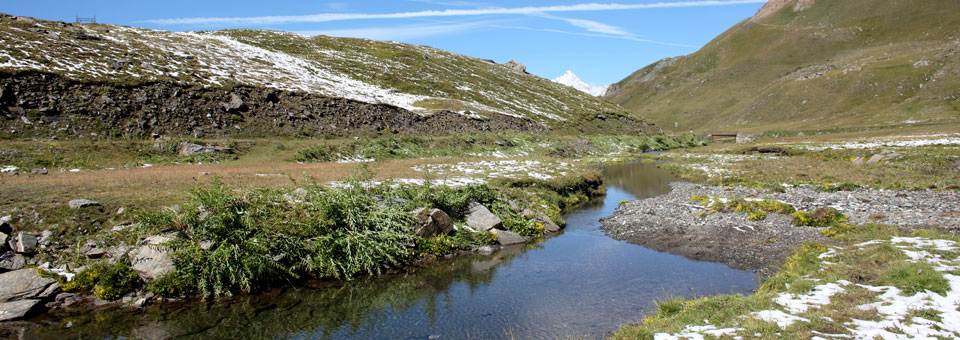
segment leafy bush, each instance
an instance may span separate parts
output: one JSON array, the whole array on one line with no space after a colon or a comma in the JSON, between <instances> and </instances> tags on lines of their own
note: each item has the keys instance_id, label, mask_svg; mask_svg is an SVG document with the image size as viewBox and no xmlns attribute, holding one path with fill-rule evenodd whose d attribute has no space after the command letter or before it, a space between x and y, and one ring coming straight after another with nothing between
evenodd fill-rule
<instances>
[{"instance_id":1,"label":"leafy bush","mask_svg":"<svg viewBox=\"0 0 960 340\"><path fill-rule=\"evenodd\" d=\"M404 245L412 239L409 229L414 220L400 207L378 205L368 190L357 182L341 189L327 190L315 184L308 192L308 197L299 203L288 200L276 190L261 190L239 194L217 180L209 187L198 187L191 192L191 201L179 212L168 211L143 215L140 221L144 228L157 230L172 229L183 235L173 242L177 272L175 285L156 284L154 288L168 293L195 290L205 295L228 295L236 291L249 291L275 281L298 278L303 274L319 277L347 278L360 273L375 274L380 272L385 264L398 264L411 255Z\"/></svg>"},{"instance_id":2,"label":"leafy bush","mask_svg":"<svg viewBox=\"0 0 960 340\"><path fill-rule=\"evenodd\" d=\"M793 215L793 223L798 226L806 226L823 227L832 226L846 221L847 217L834 208L819 208L813 212L803 211L796 211Z\"/></svg>"},{"instance_id":3,"label":"leafy bush","mask_svg":"<svg viewBox=\"0 0 960 340\"><path fill-rule=\"evenodd\" d=\"M497 243L495 237L491 232L478 232L472 233L464 230L460 230L451 236L445 235L439 235L429 238L420 238L416 240L416 248L418 253L422 255L430 254L440 256L451 254L460 250L467 250L477 246Z\"/></svg>"},{"instance_id":4,"label":"leafy bush","mask_svg":"<svg viewBox=\"0 0 960 340\"><path fill-rule=\"evenodd\" d=\"M508 230L519 234L523 236L538 236L543 234L543 225L518 214L509 214L503 221L504 228Z\"/></svg>"},{"instance_id":5,"label":"leafy bush","mask_svg":"<svg viewBox=\"0 0 960 340\"><path fill-rule=\"evenodd\" d=\"M125 294L134 290L141 282L137 274L129 265L124 263L110 264L103 262L98 262L88 266L75 276L72 280L68 282L61 276L56 276L58 283L63 291L70 292L87 292L91 291L98 297L105 300L117 300Z\"/></svg>"},{"instance_id":6,"label":"leafy bush","mask_svg":"<svg viewBox=\"0 0 960 340\"><path fill-rule=\"evenodd\" d=\"M748 215L748 219L752 221L757 221L764 220L767 216L766 212L762 210L758 210Z\"/></svg>"}]
</instances>

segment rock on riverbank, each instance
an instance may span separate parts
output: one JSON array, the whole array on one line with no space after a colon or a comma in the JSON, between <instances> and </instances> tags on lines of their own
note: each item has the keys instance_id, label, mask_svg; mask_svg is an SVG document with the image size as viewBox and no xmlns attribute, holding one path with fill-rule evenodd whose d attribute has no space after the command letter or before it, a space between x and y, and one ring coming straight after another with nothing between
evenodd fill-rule
<instances>
[{"instance_id":1,"label":"rock on riverbank","mask_svg":"<svg viewBox=\"0 0 960 340\"><path fill-rule=\"evenodd\" d=\"M701 218L699 214L707 210L689 199L696 195L732 198L738 197L777 200L793 205L796 209L811 211L821 207L832 207L849 216L848 222L855 224L874 222L895 225L907 229L934 228L955 232L960 230L960 191L906 191L867 189L839 192L820 192L805 188L788 188L782 192L740 187L719 187L686 183L673 183L671 192L663 196L625 203L611 216L602 220L602 228L609 236L654 249L685 256L691 259L720 262L739 269L753 269L771 273L771 269L782 261L793 247L808 242L830 242L829 238L822 236L817 228L793 226L790 215L770 213L766 219L759 221L750 221L745 213L710 213Z\"/></svg>"}]
</instances>

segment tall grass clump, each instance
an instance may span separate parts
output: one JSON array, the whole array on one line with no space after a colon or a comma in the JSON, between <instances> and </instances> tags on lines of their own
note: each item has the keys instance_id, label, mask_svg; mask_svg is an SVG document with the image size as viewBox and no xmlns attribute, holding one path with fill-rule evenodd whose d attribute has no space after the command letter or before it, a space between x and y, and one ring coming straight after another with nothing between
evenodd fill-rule
<instances>
[{"instance_id":1,"label":"tall grass clump","mask_svg":"<svg viewBox=\"0 0 960 340\"><path fill-rule=\"evenodd\" d=\"M249 291L273 283L306 277L321 278L347 278L360 274L378 274L387 265L396 265L406 260L410 253L405 246L411 239L412 218L401 207L379 205L364 187L357 183L336 189L328 189L315 185L302 197L295 197L275 190L235 191L216 179L211 185L198 187L191 191L191 199L180 211L168 210L150 213L140 219L142 227L157 232L173 232L178 235L171 245L175 251L176 277L165 279L182 287L154 286L159 291L196 291L204 295L220 296L239 291Z\"/></svg>"}]
</instances>

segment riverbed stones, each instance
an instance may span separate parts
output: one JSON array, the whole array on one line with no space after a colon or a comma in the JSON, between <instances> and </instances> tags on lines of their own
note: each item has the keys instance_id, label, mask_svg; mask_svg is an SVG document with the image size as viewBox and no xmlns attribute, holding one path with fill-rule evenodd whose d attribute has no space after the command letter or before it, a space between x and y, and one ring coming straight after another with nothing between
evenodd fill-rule
<instances>
[{"instance_id":1,"label":"riverbed stones","mask_svg":"<svg viewBox=\"0 0 960 340\"><path fill-rule=\"evenodd\" d=\"M0 322L14 320L22 318L28 314L33 308L39 304L41 300L35 299L27 299L23 300L0 303Z\"/></svg>"},{"instance_id":2,"label":"riverbed stones","mask_svg":"<svg viewBox=\"0 0 960 340\"><path fill-rule=\"evenodd\" d=\"M470 201L467 207L467 211L465 218L467 225L478 231L490 231L491 229L502 228L502 220L491 212L491 211L477 201Z\"/></svg>"},{"instance_id":3,"label":"riverbed stones","mask_svg":"<svg viewBox=\"0 0 960 340\"><path fill-rule=\"evenodd\" d=\"M0 272L13 271L21 269L26 265L26 259L23 255L10 251L8 251L0 255Z\"/></svg>"},{"instance_id":4,"label":"riverbed stones","mask_svg":"<svg viewBox=\"0 0 960 340\"><path fill-rule=\"evenodd\" d=\"M0 274L0 302L4 302L34 298L45 298L56 291L50 287L56 285L56 281L52 279L38 276L34 269L21 269L14 271Z\"/></svg>"},{"instance_id":5,"label":"riverbed stones","mask_svg":"<svg viewBox=\"0 0 960 340\"><path fill-rule=\"evenodd\" d=\"M139 273L140 277L145 280L150 281L175 270L172 256L174 252L162 245L173 240L173 237L162 235L155 235L144 239L139 247L130 252L130 258L133 269Z\"/></svg>"},{"instance_id":6,"label":"riverbed stones","mask_svg":"<svg viewBox=\"0 0 960 340\"><path fill-rule=\"evenodd\" d=\"M18 253L32 253L38 245L38 239L33 235L29 233L23 232L19 232L9 239L8 244L10 248L14 251Z\"/></svg>"},{"instance_id":7,"label":"riverbed stones","mask_svg":"<svg viewBox=\"0 0 960 340\"><path fill-rule=\"evenodd\" d=\"M501 245L507 245L522 244L526 242L526 239L522 236L516 233L509 231L494 229L490 231L496 235L498 243Z\"/></svg>"},{"instance_id":8,"label":"riverbed stones","mask_svg":"<svg viewBox=\"0 0 960 340\"><path fill-rule=\"evenodd\" d=\"M69 208L74 209L79 209L89 207L97 207L102 205L99 202L87 199L76 199L68 201Z\"/></svg>"}]
</instances>

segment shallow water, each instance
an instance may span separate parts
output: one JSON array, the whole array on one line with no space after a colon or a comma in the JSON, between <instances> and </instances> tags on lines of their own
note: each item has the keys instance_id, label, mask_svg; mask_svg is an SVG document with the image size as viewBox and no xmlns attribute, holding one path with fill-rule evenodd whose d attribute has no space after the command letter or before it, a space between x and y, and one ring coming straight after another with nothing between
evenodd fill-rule
<instances>
[{"instance_id":1,"label":"shallow water","mask_svg":"<svg viewBox=\"0 0 960 340\"><path fill-rule=\"evenodd\" d=\"M757 286L757 274L732 269L720 264L694 261L608 238L600 231L598 219L610 215L621 200L651 197L668 192L673 177L650 164L627 163L606 166L603 173L608 195L565 216L568 225L563 233L536 244L506 249L489 256L469 255L413 269L407 273L326 285L322 287L279 290L254 296L230 298L211 304L197 303L157 306L141 311L113 311L67 318L33 331L34 336L45 338L78 337L111 338L253 338L330 339L548 339L577 337L602 338L624 323L638 321L653 308L655 300L670 296L688 297L708 294L748 292Z\"/></svg>"}]
</instances>

